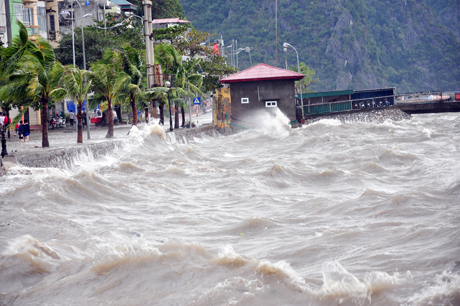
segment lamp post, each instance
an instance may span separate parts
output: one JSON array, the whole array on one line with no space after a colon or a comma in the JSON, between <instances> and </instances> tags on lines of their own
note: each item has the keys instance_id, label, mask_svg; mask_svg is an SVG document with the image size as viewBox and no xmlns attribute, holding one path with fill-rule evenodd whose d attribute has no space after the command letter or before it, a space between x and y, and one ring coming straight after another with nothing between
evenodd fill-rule
<instances>
[{"instance_id":1,"label":"lamp post","mask_svg":"<svg viewBox=\"0 0 460 306\"><path fill-rule=\"evenodd\" d=\"M230 60L231 62L232 67L233 65L233 54L232 50L230 50L230 54L231 58ZM233 45L232 44L226 47L227 48L232 48Z\"/></svg>"},{"instance_id":2,"label":"lamp post","mask_svg":"<svg viewBox=\"0 0 460 306\"><path fill-rule=\"evenodd\" d=\"M82 17L80 17L81 21L82 44L83 62L83 69L86 70L86 61L85 46L84 35L83 18L85 18L93 15L90 13L83 15L83 11L79 1L72 1L72 6L73 8L73 3L76 2L80 8L80 10ZM74 17L73 15L71 19L72 23L72 39L73 61L73 66L76 67L75 52L74 28L73 23ZM89 115L89 104L86 98L87 107L86 108L87 135L87 138L90 139ZM64 11L60 13L63 15L70 15L68 12ZM76 129L78 132L78 124L76 124Z\"/></svg>"},{"instance_id":3,"label":"lamp post","mask_svg":"<svg viewBox=\"0 0 460 306\"><path fill-rule=\"evenodd\" d=\"M285 54L285 69L287 70L288 69L287 62L287 48L282 49L284 50Z\"/></svg>"},{"instance_id":4,"label":"lamp post","mask_svg":"<svg viewBox=\"0 0 460 306\"><path fill-rule=\"evenodd\" d=\"M241 52L243 51L247 51L245 52L249 53L250 61L252 67L252 60L250 50L254 49L250 47L246 47L244 48L240 48L234 51L234 54L237 55ZM237 64L236 68L239 68Z\"/></svg>"},{"instance_id":5,"label":"lamp post","mask_svg":"<svg viewBox=\"0 0 460 306\"><path fill-rule=\"evenodd\" d=\"M245 51L249 53L251 68L252 66L252 60L250 50L253 48L247 47L246 46Z\"/></svg>"},{"instance_id":6,"label":"lamp post","mask_svg":"<svg viewBox=\"0 0 460 306\"><path fill-rule=\"evenodd\" d=\"M83 11L79 1L75 1L78 5L80 8L81 16L82 14L81 20L81 24L82 42L83 62L83 69L86 70L86 62L85 47L84 32L83 21L84 20L82 19L93 15L91 13L83 15ZM89 105L87 97L86 98L86 115L87 135L87 139L90 139L90 135L89 118ZM74 52L74 67L75 65L75 50ZM75 49L74 45L73 48Z\"/></svg>"},{"instance_id":7,"label":"lamp post","mask_svg":"<svg viewBox=\"0 0 460 306\"><path fill-rule=\"evenodd\" d=\"M285 42L283 45L284 48L291 47L295 50L297 56L298 72L300 75L300 69L299 58L297 50L290 44ZM300 96L302 112L302 121L304 118L303 99L302 93L302 89L301 80L299 80L300 90ZM308 113L310 113L310 104L308 106ZM308 102L310 103L310 101Z\"/></svg>"}]
</instances>

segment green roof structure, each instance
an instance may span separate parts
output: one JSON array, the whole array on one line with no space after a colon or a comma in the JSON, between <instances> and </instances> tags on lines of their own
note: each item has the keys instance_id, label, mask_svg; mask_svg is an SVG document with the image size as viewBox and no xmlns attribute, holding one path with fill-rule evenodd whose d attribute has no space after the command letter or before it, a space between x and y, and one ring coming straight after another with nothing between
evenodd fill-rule
<instances>
[{"instance_id":1,"label":"green roof structure","mask_svg":"<svg viewBox=\"0 0 460 306\"><path fill-rule=\"evenodd\" d=\"M320 97L335 96L350 95L354 94L354 90L342 90L340 91L332 91L320 92L308 93L304 93L302 94L302 98L311 98ZM296 94L296 98L300 99L300 94Z\"/></svg>"}]
</instances>

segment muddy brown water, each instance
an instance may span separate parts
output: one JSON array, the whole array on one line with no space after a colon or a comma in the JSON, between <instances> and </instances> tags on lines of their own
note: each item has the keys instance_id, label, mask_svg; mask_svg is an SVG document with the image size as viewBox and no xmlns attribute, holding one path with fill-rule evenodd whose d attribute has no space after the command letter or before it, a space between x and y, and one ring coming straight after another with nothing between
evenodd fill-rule
<instances>
[{"instance_id":1,"label":"muddy brown water","mask_svg":"<svg viewBox=\"0 0 460 306\"><path fill-rule=\"evenodd\" d=\"M70 169L22 169L0 178L0 305L460 305L460 114L414 115L411 120L396 122L388 120L381 124L359 123L343 123L333 120L323 120L299 129L289 129L285 117L264 120L264 127L228 136L165 139L162 130L155 125L132 131L123 148L98 160L82 155Z\"/></svg>"}]
</instances>

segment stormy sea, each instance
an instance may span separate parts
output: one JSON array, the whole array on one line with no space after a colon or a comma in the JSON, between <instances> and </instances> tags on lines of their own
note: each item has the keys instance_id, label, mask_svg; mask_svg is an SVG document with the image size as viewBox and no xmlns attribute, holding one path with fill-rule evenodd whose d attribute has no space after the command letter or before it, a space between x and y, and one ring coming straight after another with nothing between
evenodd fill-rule
<instances>
[{"instance_id":1,"label":"stormy sea","mask_svg":"<svg viewBox=\"0 0 460 306\"><path fill-rule=\"evenodd\" d=\"M460 305L460 113L415 115L409 120L397 121L387 120L381 124L365 123L342 123L337 120L323 120L293 130L282 113L262 121L260 128L229 135L199 136L188 138L165 134L157 124L133 129L122 148L98 159L85 155L78 158L73 166L65 169L16 167L21 170L0 177L0 305Z\"/></svg>"}]
</instances>

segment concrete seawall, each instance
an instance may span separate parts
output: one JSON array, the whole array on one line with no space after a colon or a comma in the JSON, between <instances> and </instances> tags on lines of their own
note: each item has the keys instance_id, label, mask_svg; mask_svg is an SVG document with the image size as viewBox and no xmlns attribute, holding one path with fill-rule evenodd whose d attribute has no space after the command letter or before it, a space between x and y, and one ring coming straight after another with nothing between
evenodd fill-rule
<instances>
[{"instance_id":1,"label":"concrete seawall","mask_svg":"<svg viewBox=\"0 0 460 306\"><path fill-rule=\"evenodd\" d=\"M90 156L95 159L99 158L105 155L122 148L129 139L109 140L101 141L103 142L84 144L72 144L66 147L54 148L38 148L34 151L19 152L11 153L2 160L0 158L0 176L5 173L6 169L13 165L18 165L27 167L40 168L52 167L57 168L68 168L73 166L80 156ZM202 135L216 136L217 134L213 125L196 128L175 130L173 133L166 131L165 136L167 141L186 139L190 139Z\"/></svg>"},{"instance_id":2,"label":"concrete seawall","mask_svg":"<svg viewBox=\"0 0 460 306\"><path fill-rule=\"evenodd\" d=\"M39 168L50 167L63 168L72 166L79 155L91 155L95 158L97 158L113 151L114 150L123 146L123 141L119 140L117 141L112 141L82 145L64 148L48 149L44 151L37 150L37 152L14 153L9 155L4 158L4 162L8 162L28 167L35 167Z\"/></svg>"},{"instance_id":3,"label":"concrete seawall","mask_svg":"<svg viewBox=\"0 0 460 306\"><path fill-rule=\"evenodd\" d=\"M411 115L407 114L396 107L388 107L390 108L377 109L373 109L360 111L350 112L345 112L333 114L329 114L312 118L307 119L306 122L307 125L323 119L332 119L339 120L343 123L362 122L374 123L375 124L382 123L388 119L395 121L410 120Z\"/></svg>"}]
</instances>

